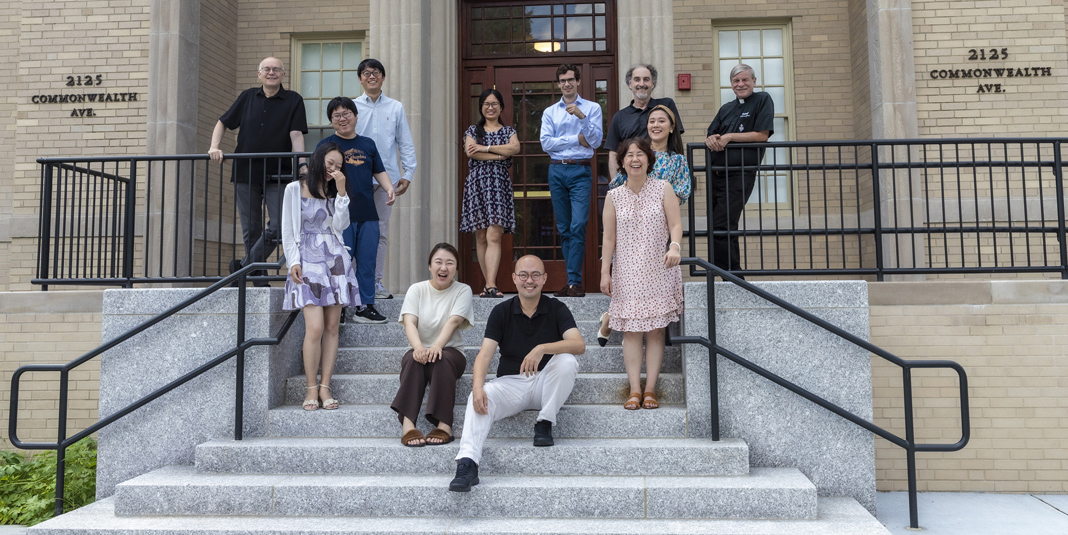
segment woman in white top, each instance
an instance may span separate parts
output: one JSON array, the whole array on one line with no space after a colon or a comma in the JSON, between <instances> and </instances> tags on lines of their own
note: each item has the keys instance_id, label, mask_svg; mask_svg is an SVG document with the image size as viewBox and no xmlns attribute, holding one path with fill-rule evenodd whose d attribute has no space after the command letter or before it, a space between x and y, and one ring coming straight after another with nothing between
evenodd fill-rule
<instances>
[{"instance_id":1,"label":"woman in white top","mask_svg":"<svg viewBox=\"0 0 1068 535\"><path fill-rule=\"evenodd\" d=\"M450 429L453 423L456 383L466 369L466 358L462 351L462 337L460 331L470 328L473 322L472 291L468 285L455 281L460 253L449 243L439 243L432 249L428 260L430 280L413 284L406 293L399 321L403 324L410 348L402 357L399 391L390 407L397 412L402 426L402 444L411 447L446 444L454 440ZM414 426L428 385L425 419L437 427L425 436Z\"/></svg>"},{"instance_id":2,"label":"woman in white top","mask_svg":"<svg viewBox=\"0 0 1068 535\"><path fill-rule=\"evenodd\" d=\"M324 409L337 409L339 404L330 394L330 384L338 349L339 321L343 306L359 305L360 301L354 272L341 234L349 225L349 198L346 191L346 177L342 170L344 157L337 144L325 143L318 147L311 157L307 175L287 186L284 193L282 220L282 242L289 270L283 310L301 309L305 319L305 337L303 345L303 358L308 390L302 408L310 411L318 409L320 398ZM316 381L320 365L322 369L321 381Z\"/></svg>"}]
</instances>

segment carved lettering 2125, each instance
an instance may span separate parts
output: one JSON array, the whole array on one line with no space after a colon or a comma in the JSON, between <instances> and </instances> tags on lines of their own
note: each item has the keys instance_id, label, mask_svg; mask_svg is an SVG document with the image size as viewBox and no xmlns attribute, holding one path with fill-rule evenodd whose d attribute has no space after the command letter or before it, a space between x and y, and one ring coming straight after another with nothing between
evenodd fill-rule
<instances>
[{"instance_id":1,"label":"carved lettering 2125","mask_svg":"<svg viewBox=\"0 0 1068 535\"><path fill-rule=\"evenodd\" d=\"M86 85L84 86L102 85L102 74L98 74L94 77L93 75L73 76L66 76L67 81L65 85L69 87Z\"/></svg>"},{"instance_id":2,"label":"carved lettering 2125","mask_svg":"<svg viewBox=\"0 0 1068 535\"><path fill-rule=\"evenodd\" d=\"M970 49L969 52L968 60L1004 60L1008 58L1009 54L1006 48L1001 48L999 54L999 50L995 48L991 48L988 55L986 49Z\"/></svg>"}]
</instances>

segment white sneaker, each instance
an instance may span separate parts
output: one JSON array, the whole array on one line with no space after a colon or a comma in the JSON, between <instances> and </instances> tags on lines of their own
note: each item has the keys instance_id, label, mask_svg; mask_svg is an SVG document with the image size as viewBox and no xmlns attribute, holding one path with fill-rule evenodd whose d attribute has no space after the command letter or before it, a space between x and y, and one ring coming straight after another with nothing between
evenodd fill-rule
<instances>
[{"instance_id":1,"label":"white sneaker","mask_svg":"<svg viewBox=\"0 0 1068 535\"><path fill-rule=\"evenodd\" d=\"M385 288L383 284L380 281L375 283L375 292L374 297L376 300L381 299L393 299L393 295Z\"/></svg>"}]
</instances>

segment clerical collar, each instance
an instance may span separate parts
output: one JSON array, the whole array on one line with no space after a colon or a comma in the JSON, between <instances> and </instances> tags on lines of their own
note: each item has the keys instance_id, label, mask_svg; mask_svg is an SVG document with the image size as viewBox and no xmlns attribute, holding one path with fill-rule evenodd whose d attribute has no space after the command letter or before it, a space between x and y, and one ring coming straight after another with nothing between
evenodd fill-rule
<instances>
[{"instance_id":1,"label":"clerical collar","mask_svg":"<svg viewBox=\"0 0 1068 535\"><path fill-rule=\"evenodd\" d=\"M738 99L740 104L744 104L745 103L745 99L744 98L740 98Z\"/></svg>"}]
</instances>

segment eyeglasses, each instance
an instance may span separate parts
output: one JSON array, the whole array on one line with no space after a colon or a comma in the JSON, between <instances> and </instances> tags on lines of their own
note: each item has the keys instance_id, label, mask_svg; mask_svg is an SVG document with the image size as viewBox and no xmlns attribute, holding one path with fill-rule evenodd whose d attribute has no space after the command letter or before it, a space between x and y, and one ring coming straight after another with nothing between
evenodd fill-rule
<instances>
[{"instance_id":1,"label":"eyeglasses","mask_svg":"<svg viewBox=\"0 0 1068 535\"><path fill-rule=\"evenodd\" d=\"M544 278L545 273L540 272L536 271L534 272L520 272L515 274L520 281L527 281L528 279L532 280L536 282Z\"/></svg>"},{"instance_id":2,"label":"eyeglasses","mask_svg":"<svg viewBox=\"0 0 1068 535\"><path fill-rule=\"evenodd\" d=\"M352 112L347 110L347 111L340 113L336 113L331 116L331 120L340 120L350 118L354 115Z\"/></svg>"},{"instance_id":3,"label":"eyeglasses","mask_svg":"<svg viewBox=\"0 0 1068 535\"><path fill-rule=\"evenodd\" d=\"M262 67L258 70L263 73L273 73L280 74L285 72L283 67Z\"/></svg>"},{"instance_id":4,"label":"eyeglasses","mask_svg":"<svg viewBox=\"0 0 1068 535\"><path fill-rule=\"evenodd\" d=\"M359 75L365 78L379 78L383 76L383 72L376 70L365 70Z\"/></svg>"},{"instance_id":5,"label":"eyeglasses","mask_svg":"<svg viewBox=\"0 0 1068 535\"><path fill-rule=\"evenodd\" d=\"M566 79L559 79L558 82L559 85L564 86L568 85L572 85L577 81L576 78L568 78Z\"/></svg>"},{"instance_id":6,"label":"eyeglasses","mask_svg":"<svg viewBox=\"0 0 1068 535\"><path fill-rule=\"evenodd\" d=\"M494 109L500 108L501 104L498 102L484 102L482 106L485 108Z\"/></svg>"}]
</instances>

